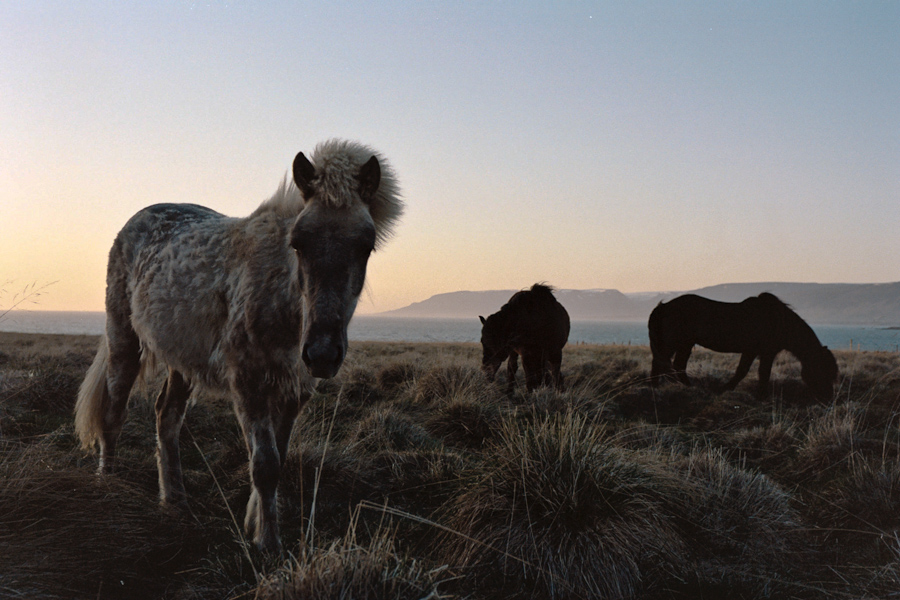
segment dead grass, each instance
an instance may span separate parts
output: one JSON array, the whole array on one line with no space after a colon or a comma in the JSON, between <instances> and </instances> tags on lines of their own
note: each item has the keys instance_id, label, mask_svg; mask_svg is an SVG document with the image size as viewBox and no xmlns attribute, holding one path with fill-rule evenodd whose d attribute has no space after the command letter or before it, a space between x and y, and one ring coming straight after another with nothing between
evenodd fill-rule
<instances>
[{"instance_id":1,"label":"dead grass","mask_svg":"<svg viewBox=\"0 0 900 600\"><path fill-rule=\"evenodd\" d=\"M134 395L120 446L121 466L117 475L100 479L93 474L96 459L77 450L70 416L77 387L98 343L95 337L0 334L0 598L464 598L478 600L505 598L899 598L900 583L900 356L892 353L836 352L842 375L835 405L816 404L800 382L797 362L787 355L776 360L770 398L758 397L754 371L733 393L714 392L733 373L738 357L697 351L688 366L695 387L666 384L655 390L648 386L649 349L635 346L574 346L564 354L565 389L525 392L521 376L514 394L506 395L504 382L488 384L479 370L480 348L473 344L354 343L339 377L324 383L304 409L288 453L279 498L287 557L264 557L246 545L238 529L249 492L244 443L228 402L211 396L189 410L181 442L190 514L168 514L158 507L152 400L158 386Z\"/></svg>"}]
</instances>

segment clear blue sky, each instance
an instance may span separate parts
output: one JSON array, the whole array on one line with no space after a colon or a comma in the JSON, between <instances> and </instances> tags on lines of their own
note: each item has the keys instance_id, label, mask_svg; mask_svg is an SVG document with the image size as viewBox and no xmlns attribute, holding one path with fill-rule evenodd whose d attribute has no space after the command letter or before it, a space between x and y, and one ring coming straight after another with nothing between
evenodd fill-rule
<instances>
[{"instance_id":1,"label":"clear blue sky","mask_svg":"<svg viewBox=\"0 0 900 600\"><path fill-rule=\"evenodd\" d=\"M886 282L900 279L900 2L314 2L33 2L0 3L0 283L7 282L0 309L20 286L52 282L37 309L103 310L106 254L115 234L133 212L155 202L196 202L233 215L246 215L273 192L296 154L331 136L357 139L381 150L399 173L409 209L394 239L373 257L361 312L388 310L456 289L516 289L542 280L565 288L617 288L623 291L684 290L724 282L751 281Z\"/></svg>"}]
</instances>

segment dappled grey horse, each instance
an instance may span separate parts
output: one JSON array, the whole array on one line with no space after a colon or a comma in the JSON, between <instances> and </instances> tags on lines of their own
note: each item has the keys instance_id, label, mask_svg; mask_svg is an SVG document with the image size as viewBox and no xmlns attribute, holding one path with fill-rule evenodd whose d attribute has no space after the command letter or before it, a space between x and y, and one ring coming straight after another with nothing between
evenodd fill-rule
<instances>
[{"instance_id":1,"label":"dappled grey horse","mask_svg":"<svg viewBox=\"0 0 900 600\"><path fill-rule=\"evenodd\" d=\"M295 418L312 391L313 378L331 378L338 372L347 351L347 328L363 287L368 257L389 236L403 209L392 168L376 152L360 144L337 139L318 144L309 160L300 152L293 162L293 183L286 179L275 194L246 218L232 218L193 204L157 204L135 214L118 234L109 255L106 303L106 333L78 394L75 428L85 449L100 443L100 473L111 471L132 385L155 364L165 364L169 374L156 402L160 496L164 504L186 506L178 439L189 396L198 385L230 394L249 452L252 489L244 526L261 550L280 551L277 515L277 486Z\"/></svg>"}]
</instances>

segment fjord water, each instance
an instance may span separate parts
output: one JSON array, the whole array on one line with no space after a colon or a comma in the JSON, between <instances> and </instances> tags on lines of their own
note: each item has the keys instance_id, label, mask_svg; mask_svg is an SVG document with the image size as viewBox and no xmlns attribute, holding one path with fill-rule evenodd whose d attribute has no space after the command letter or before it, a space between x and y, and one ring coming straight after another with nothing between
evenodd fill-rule
<instances>
[{"instance_id":1,"label":"fjord water","mask_svg":"<svg viewBox=\"0 0 900 600\"><path fill-rule=\"evenodd\" d=\"M439 319L384 317L361 315L352 320L348 334L351 340L362 341L447 342L479 342L481 323L476 319ZM105 314L100 312L11 311L0 317L0 331L14 332L100 335L105 328ZM852 346L856 350L897 352L900 348L900 328L887 328L880 326L813 325L811 325L822 343L836 350L848 350ZM568 343L648 345L647 326L645 321L574 321Z\"/></svg>"}]
</instances>

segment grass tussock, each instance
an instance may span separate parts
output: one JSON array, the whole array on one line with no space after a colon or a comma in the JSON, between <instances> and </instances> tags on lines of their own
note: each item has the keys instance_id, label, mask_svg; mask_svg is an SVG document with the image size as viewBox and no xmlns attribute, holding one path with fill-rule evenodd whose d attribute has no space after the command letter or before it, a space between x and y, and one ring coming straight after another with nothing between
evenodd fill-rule
<instances>
[{"instance_id":1,"label":"grass tussock","mask_svg":"<svg viewBox=\"0 0 900 600\"><path fill-rule=\"evenodd\" d=\"M443 597L437 590L442 569L429 569L419 561L402 553L397 547L394 530L382 528L367 540L360 540L357 534L357 524L355 520L344 536L323 547L300 546L296 556L287 565L265 578L255 591L253 597L262 600L346 600L419 600L427 598L436 600Z\"/></svg>"},{"instance_id":2,"label":"grass tussock","mask_svg":"<svg viewBox=\"0 0 900 600\"><path fill-rule=\"evenodd\" d=\"M836 352L841 374L834 405L817 404L800 381L798 362L785 353L776 360L768 396L757 393L754 371L734 392L717 393L736 368L737 356L696 351L690 365L693 388L667 382L654 390L648 383L650 350L637 346L572 346L563 353L564 389L525 390L521 370L513 394L506 393L504 371L490 384L480 371L480 348L473 344L354 343L337 378L323 382L302 411L282 471L279 500L285 556L263 556L244 540L240 528L249 494L246 446L227 399L201 394L186 416L181 452L190 513L172 513L158 507L153 400L161 381L133 394L113 476L96 477L96 457L81 452L74 437L71 415L77 388L97 346L96 337L0 334L0 596L15 598L394 598L456 598L494 600L509 598L790 599L900 598L900 356L893 353Z\"/></svg>"},{"instance_id":3,"label":"grass tussock","mask_svg":"<svg viewBox=\"0 0 900 600\"><path fill-rule=\"evenodd\" d=\"M476 587L518 591L509 596L559 598L596 597L632 598L637 596L659 571L674 571L684 548L660 509L666 497L680 494L676 479L661 473L655 465L639 455L609 445L603 427L594 426L575 414L555 415L536 423L508 421L491 453L494 458L475 483L452 503L445 522L454 532L441 542L446 561L468 571Z\"/></svg>"}]
</instances>

